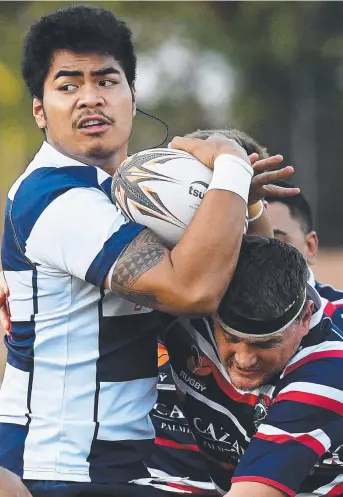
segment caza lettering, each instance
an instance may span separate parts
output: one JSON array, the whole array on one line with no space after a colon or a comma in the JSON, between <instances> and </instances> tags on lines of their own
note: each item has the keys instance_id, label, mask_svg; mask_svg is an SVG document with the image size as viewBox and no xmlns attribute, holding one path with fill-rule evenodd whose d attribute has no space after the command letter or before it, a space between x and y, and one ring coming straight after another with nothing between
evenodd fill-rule
<instances>
[{"instance_id":1,"label":"caza lettering","mask_svg":"<svg viewBox=\"0 0 343 497\"><path fill-rule=\"evenodd\" d=\"M194 418L193 421L194 426L197 431L203 435L207 435L213 440L218 442L222 442L231 443L226 441L230 438L230 434L224 431L222 427L218 428L217 426L216 430L213 423L209 423L209 424L203 422L201 418Z\"/></svg>"},{"instance_id":2,"label":"caza lettering","mask_svg":"<svg viewBox=\"0 0 343 497\"><path fill-rule=\"evenodd\" d=\"M185 419L185 417L183 413L180 408L176 405L175 405L170 409L171 408L166 406L168 405L161 403L156 403L153 408L156 413L167 418L176 419Z\"/></svg>"}]
</instances>

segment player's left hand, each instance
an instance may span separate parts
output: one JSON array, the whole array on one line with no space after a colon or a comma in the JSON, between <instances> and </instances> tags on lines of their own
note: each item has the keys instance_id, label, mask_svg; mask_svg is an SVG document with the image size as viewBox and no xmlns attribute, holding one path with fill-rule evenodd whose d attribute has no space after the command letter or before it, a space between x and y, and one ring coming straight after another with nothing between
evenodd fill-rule
<instances>
[{"instance_id":1,"label":"player's left hand","mask_svg":"<svg viewBox=\"0 0 343 497\"><path fill-rule=\"evenodd\" d=\"M294 173L294 169L291 165L274 171L272 169L278 166L283 161L283 156L278 154L265 159L258 160L258 154L254 153L249 156L251 164L253 165L254 173L250 189L248 204L251 205L257 202L267 196L272 196L283 197L294 196L300 193L300 188L287 188L278 186L274 184L275 182L289 178Z\"/></svg>"}]
</instances>

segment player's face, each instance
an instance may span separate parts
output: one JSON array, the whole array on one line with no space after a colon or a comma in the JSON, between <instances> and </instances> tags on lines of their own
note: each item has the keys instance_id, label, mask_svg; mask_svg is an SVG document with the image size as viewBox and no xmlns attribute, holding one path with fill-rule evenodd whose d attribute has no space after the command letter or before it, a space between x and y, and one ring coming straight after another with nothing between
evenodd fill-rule
<instances>
[{"instance_id":1,"label":"player's face","mask_svg":"<svg viewBox=\"0 0 343 497\"><path fill-rule=\"evenodd\" d=\"M284 368L287 363L297 350L303 337L308 333L310 320L312 313L313 304L309 301L306 305L306 311L302 319L292 324L279 335L274 336L268 339L242 339L223 330L219 323L215 319L215 336L219 354L222 361L230 377L232 383L235 387L245 391L251 391L260 386L267 383L273 376Z\"/></svg>"},{"instance_id":2,"label":"player's face","mask_svg":"<svg viewBox=\"0 0 343 497\"><path fill-rule=\"evenodd\" d=\"M318 241L316 233L312 231L309 233L304 233L300 221L292 217L289 208L280 202L274 202L269 204L268 205L268 213L274 233L275 238L292 245L300 251L306 259L309 265L314 263L318 247Z\"/></svg>"},{"instance_id":3,"label":"player's face","mask_svg":"<svg viewBox=\"0 0 343 497\"><path fill-rule=\"evenodd\" d=\"M40 128L45 129L47 141L59 151L88 164L100 166L107 170L113 168L113 164L117 165L126 158L127 148L127 143L131 130L133 117L135 110L133 101L134 89L129 86L124 72L121 66L112 56L93 53L77 53L67 50L57 50L53 55L50 67L44 83L44 90L43 101L34 98L33 112L37 123Z\"/></svg>"}]
</instances>

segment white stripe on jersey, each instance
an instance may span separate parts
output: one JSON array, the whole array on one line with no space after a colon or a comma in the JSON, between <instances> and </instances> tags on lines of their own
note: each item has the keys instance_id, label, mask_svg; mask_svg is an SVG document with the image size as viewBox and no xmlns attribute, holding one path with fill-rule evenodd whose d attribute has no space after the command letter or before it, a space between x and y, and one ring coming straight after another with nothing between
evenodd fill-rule
<instances>
[{"instance_id":1,"label":"white stripe on jersey","mask_svg":"<svg viewBox=\"0 0 343 497\"><path fill-rule=\"evenodd\" d=\"M3 379L0 390L0 403L2 407L2 412L7 414L0 414L0 423L12 423L14 422L20 425L25 426L28 420L25 414L28 414L27 403L27 397L29 377L29 372L22 371L7 363Z\"/></svg>"},{"instance_id":2,"label":"white stripe on jersey","mask_svg":"<svg viewBox=\"0 0 343 497\"><path fill-rule=\"evenodd\" d=\"M310 432L306 433L291 433L283 430L274 426L265 424L261 424L258 429L258 433L262 433L262 434L274 436L283 435L289 436L295 439L304 435L309 435L314 438L323 445L326 451L331 447L331 441L324 431L320 429L316 429Z\"/></svg>"},{"instance_id":3,"label":"white stripe on jersey","mask_svg":"<svg viewBox=\"0 0 343 497\"><path fill-rule=\"evenodd\" d=\"M343 343L340 341L327 341L311 346L305 348L296 353L296 354L287 364L284 371L280 376L282 379L287 373L287 369L294 364L300 361L304 358L314 353L319 353L321 352L343 350Z\"/></svg>"},{"instance_id":4,"label":"white stripe on jersey","mask_svg":"<svg viewBox=\"0 0 343 497\"><path fill-rule=\"evenodd\" d=\"M149 414L157 399L157 378L145 378L122 382L100 382L100 389L98 419L100 423L98 435L98 439L103 440L125 440L129 439L142 440L154 437L154 429ZM140 403L140 409L137 413L137 409L134 404L133 399ZM145 392L145 396L142 398L141 392Z\"/></svg>"},{"instance_id":5,"label":"white stripe on jersey","mask_svg":"<svg viewBox=\"0 0 343 497\"><path fill-rule=\"evenodd\" d=\"M106 240L110 238L112 234L118 231L127 221L121 213L100 190L93 188L72 188L51 202L37 220L26 243L26 255L32 262L64 271L84 280L87 272L91 264ZM91 238L89 234L90 229L92 233Z\"/></svg>"},{"instance_id":6,"label":"white stripe on jersey","mask_svg":"<svg viewBox=\"0 0 343 497\"><path fill-rule=\"evenodd\" d=\"M86 460L89 453L95 430L94 413L94 403L96 387L96 362L99 356L98 333L94 327L88 324L98 322L98 307L91 304L99 299L100 290L96 287L87 284L88 292L82 291L85 286L84 282L75 279L69 276L69 284L64 283L60 290L59 299L61 307L61 313L64 317L53 318L54 299L47 299L44 320L37 320L35 329L36 335L34 346L34 370L31 400L31 409L33 414L25 445L24 458L25 478L30 476L30 470L40 471L41 468L50 468L62 473L66 472L60 466L72 469L73 474L81 473L88 476L89 464ZM76 310L72 301L79 302L77 297L81 293L84 307ZM73 441L76 451L66 441ZM81 337L80 330L82 330L82 344L80 343ZM41 289L38 285L38 296ZM46 309L50 303L50 310Z\"/></svg>"},{"instance_id":7,"label":"white stripe on jersey","mask_svg":"<svg viewBox=\"0 0 343 497\"><path fill-rule=\"evenodd\" d=\"M32 281L33 273L32 269L27 271L4 271L4 275L8 286L11 288L11 293L17 297L14 299L9 295L8 299L11 310L11 321L30 321L31 317L34 313L34 310L32 296Z\"/></svg>"},{"instance_id":8,"label":"white stripe on jersey","mask_svg":"<svg viewBox=\"0 0 343 497\"><path fill-rule=\"evenodd\" d=\"M280 391L276 399L281 395L288 392L302 392L306 394L312 394L322 396L327 398L338 402L343 403L343 391L332 387L320 385L321 384L306 382L293 382Z\"/></svg>"}]
</instances>

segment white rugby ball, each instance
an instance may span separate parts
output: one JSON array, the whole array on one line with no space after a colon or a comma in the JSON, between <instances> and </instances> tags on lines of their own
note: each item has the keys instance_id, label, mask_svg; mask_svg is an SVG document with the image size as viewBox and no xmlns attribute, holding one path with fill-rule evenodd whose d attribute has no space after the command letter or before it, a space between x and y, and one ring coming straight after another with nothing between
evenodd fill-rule
<instances>
[{"instance_id":1,"label":"white rugby ball","mask_svg":"<svg viewBox=\"0 0 343 497\"><path fill-rule=\"evenodd\" d=\"M146 226L159 236L168 247L172 247L178 242L200 204L211 180L212 171L191 155L182 151L166 148L158 148L139 152L131 156L120 165L113 178L112 187L112 198L130 220Z\"/></svg>"}]
</instances>

